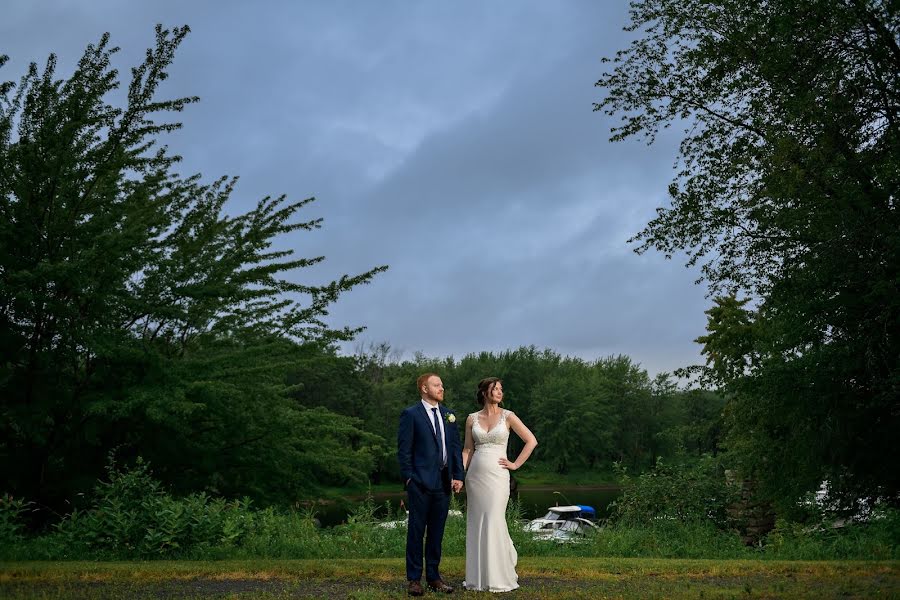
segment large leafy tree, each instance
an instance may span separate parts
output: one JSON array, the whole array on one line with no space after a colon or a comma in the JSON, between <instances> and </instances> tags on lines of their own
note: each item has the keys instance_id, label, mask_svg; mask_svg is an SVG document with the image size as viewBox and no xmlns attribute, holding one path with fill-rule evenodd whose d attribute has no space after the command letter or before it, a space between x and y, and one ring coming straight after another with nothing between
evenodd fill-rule
<instances>
[{"instance_id":1,"label":"large leafy tree","mask_svg":"<svg viewBox=\"0 0 900 600\"><path fill-rule=\"evenodd\" d=\"M372 437L361 433L358 421L320 410L304 413L291 398L285 375L305 344L325 349L331 341L353 337L356 329L331 329L322 319L342 291L371 280L383 267L318 286L299 281L298 270L322 261L324 257L300 258L273 245L278 237L320 227L321 219L301 220L296 216L313 199L262 198L250 212L231 216L222 209L232 194L235 178L203 183L199 176L181 177L173 169L180 158L159 145L160 136L181 126L165 119L198 99L159 100L156 96L188 27L166 30L157 26L155 45L132 73L124 101L117 105L108 98L120 86L108 35L88 47L70 78L57 80L54 55L42 70L34 63L20 81L0 84L0 469L10 490L51 505L90 485L110 447L129 454L143 453L159 472L189 488L210 487L227 492L294 496L316 476L330 473L339 481L364 477L371 464Z\"/></svg>"},{"instance_id":2,"label":"large leafy tree","mask_svg":"<svg viewBox=\"0 0 900 600\"><path fill-rule=\"evenodd\" d=\"M846 499L900 494L900 473L890 465L900 427L900 212L900 14L896 2L875 0L780 0L750 3L737 0L644 0L632 2L630 27L637 39L611 59L613 68L598 80L606 95L595 107L623 119L613 130L613 141L635 136L653 140L662 127L687 124L680 149L679 172L670 187L671 202L634 239L639 253L655 248L669 257L686 251L689 264L699 264L712 293L741 293L752 300L750 306L726 295L710 314L711 332L703 340L714 380L729 392L729 445L746 469L758 475L772 495L789 502L827 478L834 493Z\"/></svg>"}]
</instances>

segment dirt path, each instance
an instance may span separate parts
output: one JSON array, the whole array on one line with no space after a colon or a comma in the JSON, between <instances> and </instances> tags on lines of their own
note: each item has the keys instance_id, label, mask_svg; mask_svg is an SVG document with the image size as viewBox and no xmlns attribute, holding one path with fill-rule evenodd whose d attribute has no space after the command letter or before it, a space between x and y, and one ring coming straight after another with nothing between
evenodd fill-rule
<instances>
[{"instance_id":1,"label":"dirt path","mask_svg":"<svg viewBox=\"0 0 900 600\"><path fill-rule=\"evenodd\" d=\"M520 589L503 595L503 599L592 598L813 598L817 600L832 598L900 598L900 576L882 573L842 580L797 578L789 574L741 577L726 577L658 576L651 573L641 577L610 577L602 580L558 577L524 577L520 579ZM210 579L196 579L147 582L101 582L71 581L64 583L40 582L10 582L0 585L0 597L15 600L30 598L50 600L69 598L100 600L126 598L130 600L241 598L279 599L346 598L365 600L407 598L404 582L395 580L337 579L332 578ZM498 598L493 594L462 591L460 581L449 581L459 589L451 598ZM437 594L427 593L426 598L436 598Z\"/></svg>"}]
</instances>

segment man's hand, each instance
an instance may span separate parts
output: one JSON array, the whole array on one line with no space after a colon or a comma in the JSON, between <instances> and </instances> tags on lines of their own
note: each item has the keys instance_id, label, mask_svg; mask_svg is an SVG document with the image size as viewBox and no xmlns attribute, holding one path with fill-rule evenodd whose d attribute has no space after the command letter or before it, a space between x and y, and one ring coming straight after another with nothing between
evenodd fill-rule
<instances>
[{"instance_id":1,"label":"man's hand","mask_svg":"<svg viewBox=\"0 0 900 600\"><path fill-rule=\"evenodd\" d=\"M464 485L463 481L455 479L451 481L451 488L454 493L458 493L462 490Z\"/></svg>"}]
</instances>

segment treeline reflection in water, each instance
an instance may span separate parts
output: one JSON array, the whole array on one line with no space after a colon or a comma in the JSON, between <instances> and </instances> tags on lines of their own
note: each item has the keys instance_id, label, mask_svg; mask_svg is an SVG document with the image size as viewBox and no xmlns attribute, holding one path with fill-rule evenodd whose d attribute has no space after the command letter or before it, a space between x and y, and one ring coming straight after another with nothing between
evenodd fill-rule
<instances>
[{"instance_id":1,"label":"treeline reflection in water","mask_svg":"<svg viewBox=\"0 0 900 600\"><path fill-rule=\"evenodd\" d=\"M520 485L510 498L518 502L524 519L533 519L543 516L549 507L560 505L580 504L594 507L599 518L607 517L610 505L620 495L620 489L614 485L602 486L586 486L564 487L540 486L531 487ZM344 499L315 505L312 509L322 526L330 527L346 522L348 516L366 500L366 496L351 496ZM381 518L398 515L401 504L405 499L405 493L399 490L395 492L380 492L371 494L375 509L375 516ZM466 500L465 491L457 496L457 500L464 508Z\"/></svg>"}]
</instances>

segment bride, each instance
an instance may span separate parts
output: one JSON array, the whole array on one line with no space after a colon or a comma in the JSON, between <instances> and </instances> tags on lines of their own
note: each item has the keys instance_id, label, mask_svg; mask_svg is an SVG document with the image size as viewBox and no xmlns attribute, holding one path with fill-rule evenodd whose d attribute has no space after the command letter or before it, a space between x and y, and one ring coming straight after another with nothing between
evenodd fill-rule
<instances>
[{"instance_id":1,"label":"bride","mask_svg":"<svg viewBox=\"0 0 900 600\"><path fill-rule=\"evenodd\" d=\"M495 377L488 377L479 382L475 400L484 408L469 415L466 422L465 443L462 453L463 464L467 471L465 482L467 499L466 568L464 587L469 590L503 592L518 588L516 571L517 554L509 535L505 515L510 492L510 471L518 469L523 465L537 445L537 439L514 413L499 406L503 398L502 381ZM510 429L524 441L525 445L515 462L509 461L506 456Z\"/></svg>"}]
</instances>

